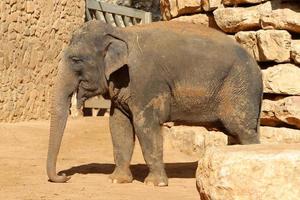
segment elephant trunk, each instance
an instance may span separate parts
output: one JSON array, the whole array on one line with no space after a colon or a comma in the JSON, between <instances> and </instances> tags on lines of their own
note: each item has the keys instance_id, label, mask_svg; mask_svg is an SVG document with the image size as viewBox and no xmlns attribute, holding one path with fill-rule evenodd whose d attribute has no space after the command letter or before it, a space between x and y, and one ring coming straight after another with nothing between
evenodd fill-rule
<instances>
[{"instance_id":1,"label":"elephant trunk","mask_svg":"<svg viewBox=\"0 0 300 200\"><path fill-rule=\"evenodd\" d=\"M47 163L47 174L51 182L58 182L60 183L68 181L71 177L67 177L65 174L57 175L56 170L56 166L57 158L61 144L62 139L67 120L69 112L71 101L71 96L78 86L78 79L72 70L71 71L67 65L63 64L59 69L57 80L54 87L54 94L52 98L51 110L50 133L48 150Z\"/></svg>"}]
</instances>

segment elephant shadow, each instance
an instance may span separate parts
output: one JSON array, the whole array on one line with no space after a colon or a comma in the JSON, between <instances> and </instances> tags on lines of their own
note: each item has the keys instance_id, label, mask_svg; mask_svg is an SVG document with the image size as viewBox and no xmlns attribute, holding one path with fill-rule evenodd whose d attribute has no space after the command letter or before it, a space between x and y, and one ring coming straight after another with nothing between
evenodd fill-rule
<instances>
[{"instance_id":1,"label":"elephant shadow","mask_svg":"<svg viewBox=\"0 0 300 200\"><path fill-rule=\"evenodd\" d=\"M59 174L65 173L67 176L71 176L75 174L110 174L114 171L115 165L106 163L102 164L98 163L89 163L91 164L86 164L73 167L69 169L61 171L60 170ZM165 166L166 172L168 177L171 178L195 178L195 175L197 167L198 162L186 162L182 163L166 163ZM146 164L136 164L130 166L133 176L135 180L143 182L147 175L149 170Z\"/></svg>"}]
</instances>

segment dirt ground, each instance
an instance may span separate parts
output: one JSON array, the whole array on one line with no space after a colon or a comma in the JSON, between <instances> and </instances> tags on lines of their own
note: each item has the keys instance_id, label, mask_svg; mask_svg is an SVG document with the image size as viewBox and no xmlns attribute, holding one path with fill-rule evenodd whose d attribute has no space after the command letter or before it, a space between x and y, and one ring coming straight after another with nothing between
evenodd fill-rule
<instances>
[{"instance_id":1,"label":"dirt ground","mask_svg":"<svg viewBox=\"0 0 300 200\"><path fill-rule=\"evenodd\" d=\"M199 199L195 184L195 172L197 165L195 160L175 150L169 148L165 148L164 157L169 178L169 187L155 187L143 184L143 180L147 173L147 168L144 163L138 142L137 142L132 162L132 170L135 181L129 184L113 184L108 182L108 176L114 169L111 141L108 126L108 118L104 117L86 117L81 119L69 120L67 126L57 165L57 169L64 172L72 177L68 183L52 183L48 182L45 170L45 166L48 142L49 130L49 121L30 122L26 122L11 124L0 124L0 162L1 166L0 177L0 199L13 200L55 200L94 199L129 200L144 199L142 200L163 199L182 200Z\"/></svg>"}]
</instances>

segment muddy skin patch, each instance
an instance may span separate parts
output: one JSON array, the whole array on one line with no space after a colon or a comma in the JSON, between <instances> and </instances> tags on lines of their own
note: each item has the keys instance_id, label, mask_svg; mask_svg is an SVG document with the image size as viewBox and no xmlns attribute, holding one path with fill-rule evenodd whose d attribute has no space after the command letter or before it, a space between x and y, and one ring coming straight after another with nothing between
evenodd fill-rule
<instances>
[{"instance_id":1,"label":"muddy skin patch","mask_svg":"<svg viewBox=\"0 0 300 200\"><path fill-rule=\"evenodd\" d=\"M165 111L165 102L168 96L167 94L163 94L158 96L157 96L152 99L145 107L144 109L137 114L135 121L138 126L144 126L146 121L145 112L147 110L153 110L150 112L154 112L157 111L159 112L155 112L158 114Z\"/></svg>"},{"instance_id":2,"label":"muddy skin patch","mask_svg":"<svg viewBox=\"0 0 300 200\"><path fill-rule=\"evenodd\" d=\"M168 95L167 94L163 94L161 95L160 95L156 97L155 97L147 104L146 109L152 106L154 110L160 110L158 111L163 112L165 108L165 104L164 104L166 100Z\"/></svg>"},{"instance_id":3,"label":"muddy skin patch","mask_svg":"<svg viewBox=\"0 0 300 200\"><path fill-rule=\"evenodd\" d=\"M135 120L136 124L141 127L143 126L145 122L144 111L141 111L137 116Z\"/></svg>"}]
</instances>

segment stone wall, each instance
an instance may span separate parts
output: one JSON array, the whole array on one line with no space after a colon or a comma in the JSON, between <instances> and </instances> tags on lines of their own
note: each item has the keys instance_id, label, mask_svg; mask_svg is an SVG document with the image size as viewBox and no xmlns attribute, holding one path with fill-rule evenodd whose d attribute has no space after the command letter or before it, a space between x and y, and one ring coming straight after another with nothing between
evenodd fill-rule
<instances>
[{"instance_id":1,"label":"stone wall","mask_svg":"<svg viewBox=\"0 0 300 200\"><path fill-rule=\"evenodd\" d=\"M5 122L11 122L27 120L44 119L49 119L49 104L50 90L57 71L57 67L62 50L69 40L71 32L84 22L85 0L51 0L47 1L31 0L22 1L12 0L1 0L0 3L0 114L0 121Z\"/></svg>"},{"instance_id":2,"label":"stone wall","mask_svg":"<svg viewBox=\"0 0 300 200\"><path fill-rule=\"evenodd\" d=\"M221 30L237 40L259 63L263 68L265 98L263 104L261 125L276 126L283 126L295 128L300 128L300 5L297 1L277 0L270 1L262 0L222 0L195 0L160 0L161 12L164 20L176 20L205 25ZM71 32L84 22L84 0L41 1L35 0L20 1L14 0L2 0L0 4L0 110L0 121L9 122L49 118L49 103L50 91L62 50L69 40ZM132 1L133 3L150 1Z\"/></svg>"},{"instance_id":3,"label":"stone wall","mask_svg":"<svg viewBox=\"0 0 300 200\"><path fill-rule=\"evenodd\" d=\"M261 116L261 125L275 127L283 127L295 129L300 129L300 27L300 6L299 1L289 0L200 0L161 0L161 10L164 20L171 20L192 23L211 27L222 31L242 45L257 61L262 68L264 84L264 97Z\"/></svg>"},{"instance_id":4,"label":"stone wall","mask_svg":"<svg viewBox=\"0 0 300 200\"><path fill-rule=\"evenodd\" d=\"M195 127L177 126L171 123L165 124L163 131L165 141L164 145L170 146L185 153L196 156L199 161L196 177L197 181L197 186L201 200L214 199L225 199L229 200L244 199L282 199L283 195L287 199L299 199L300 190L299 186L299 179L292 175L299 174L299 167L296 167L300 159L299 145L300 141L300 22L300 3L296 0L167 0L161 0L161 9L164 20L172 20L204 25L222 31L242 45L257 61L262 68L264 87L264 96L261 115L260 140L262 144L258 145L243 145L227 146L227 136L221 132L208 130L202 127ZM288 182L288 187L282 186Z\"/></svg>"}]
</instances>

